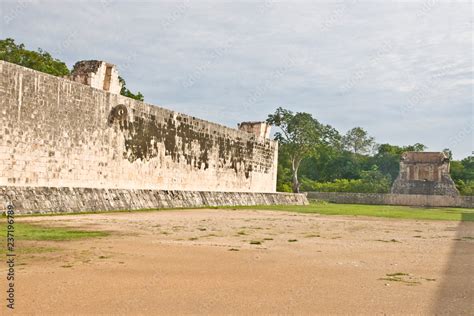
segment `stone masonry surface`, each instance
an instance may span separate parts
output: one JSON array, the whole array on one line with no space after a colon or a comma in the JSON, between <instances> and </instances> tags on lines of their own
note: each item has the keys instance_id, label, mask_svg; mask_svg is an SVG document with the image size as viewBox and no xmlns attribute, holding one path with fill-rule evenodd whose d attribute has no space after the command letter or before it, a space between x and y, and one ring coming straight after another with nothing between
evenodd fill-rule
<instances>
[{"instance_id":1,"label":"stone masonry surface","mask_svg":"<svg viewBox=\"0 0 474 316\"><path fill-rule=\"evenodd\" d=\"M25 214L66 213L104 211L129 210L164 208L175 208L219 206L276 205L274 204L302 205L309 204L305 194L278 193L223 192L146 190L134 189L113 189L79 188L23 187L0 187L0 211L5 211L7 202L12 202L15 207L15 212L20 215Z\"/></svg>"},{"instance_id":2,"label":"stone masonry surface","mask_svg":"<svg viewBox=\"0 0 474 316\"><path fill-rule=\"evenodd\" d=\"M151 190L211 191L252 192L275 192L277 171L277 143L250 133L226 127L128 98L63 78L56 77L9 63L0 61L0 187L28 187Z\"/></svg>"},{"instance_id":3,"label":"stone masonry surface","mask_svg":"<svg viewBox=\"0 0 474 316\"><path fill-rule=\"evenodd\" d=\"M66 77L67 79L85 84L95 88L104 90L112 93L119 94L122 87L119 79L119 75L115 65L107 63L103 61L91 60L89 61L81 61L76 63L70 75Z\"/></svg>"},{"instance_id":4,"label":"stone masonry surface","mask_svg":"<svg viewBox=\"0 0 474 316\"><path fill-rule=\"evenodd\" d=\"M363 193L324 192L308 192L307 195L309 199L321 200L334 203L347 204L364 204L387 205L423 206L424 207L451 207L474 208L474 196L460 196L438 195L426 195L404 194Z\"/></svg>"},{"instance_id":5,"label":"stone masonry surface","mask_svg":"<svg viewBox=\"0 0 474 316\"><path fill-rule=\"evenodd\" d=\"M399 175L392 185L391 193L398 194L433 195L445 195L458 196L459 194L454 182L450 176L449 170L450 166L449 159L444 152L404 152L401 157Z\"/></svg>"}]
</instances>

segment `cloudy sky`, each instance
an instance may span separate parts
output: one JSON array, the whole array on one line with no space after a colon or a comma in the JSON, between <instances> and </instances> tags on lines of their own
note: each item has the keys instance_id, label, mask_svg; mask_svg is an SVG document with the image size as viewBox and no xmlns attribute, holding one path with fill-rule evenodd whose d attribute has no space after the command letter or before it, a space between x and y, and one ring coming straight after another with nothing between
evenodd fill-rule
<instances>
[{"instance_id":1,"label":"cloudy sky","mask_svg":"<svg viewBox=\"0 0 474 316\"><path fill-rule=\"evenodd\" d=\"M421 142L434 152L451 147L457 159L465 157L474 149L473 134L473 6L471 2L433 0L396 2L351 0L347 1L190 1L137 2L113 0L93 1L22 1L0 0L0 38L10 37L32 49L40 47L72 66L77 60L100 59L116 64L131 90L143 92L147 102L233 127L240 121L263 120L280 105L292 110L309 112L321 122L332 125L343 133L355 126L362 126L379 142L403 145Z\"/></svg>"}]
</instances>

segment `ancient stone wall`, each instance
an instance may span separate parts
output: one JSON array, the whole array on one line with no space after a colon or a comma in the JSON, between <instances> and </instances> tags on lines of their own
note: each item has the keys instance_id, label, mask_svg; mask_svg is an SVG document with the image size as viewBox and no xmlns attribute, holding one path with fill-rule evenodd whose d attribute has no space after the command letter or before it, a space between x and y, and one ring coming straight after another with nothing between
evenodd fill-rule
<instances>
[{"instance_id":1,"label":"ancient stone wall","mask_svg":"<svg viewBox=\"0 0 474 316\"><path fill-rule=\"evenodd\" d=\"M409 206L432 207L451 207L474 208L474 196L460 196L438 195L426 195L404 194L393 194L371 193L320 192L307 192L307 198L343 204L363 204L386 205L402 205Z\"/></svg>"},{"instance_id":2,"label":"ancient stone wall","mask_svg":"<svg viewBox=\"0 0 474 316\"><path fill-rule=\"evenodd\" d=\"M277 143L239 130L226 127L87 86L70 80L56 77L5 62L0 61L0 186L101 188L170 190L256 192L275 192L277 165Z\"/></svg>"},{"instance_id":3,"label":"ancient stone wall","mask_svg":"<svg viewBox=\"0 0 474 316\"><path fill-rule=\"evenodd\" d=\"M0 187L0 212L5 212L7 203L14 203L15 213L20 215L29 214L68 213L102 211L135 210L166 208L185 208L215 206L238 206L283 204L290 205L304 205L308 203L306 194L277 193L227 192L179 191L120 189L74 188L30 187Z\"/></svg>"}]
</instances>

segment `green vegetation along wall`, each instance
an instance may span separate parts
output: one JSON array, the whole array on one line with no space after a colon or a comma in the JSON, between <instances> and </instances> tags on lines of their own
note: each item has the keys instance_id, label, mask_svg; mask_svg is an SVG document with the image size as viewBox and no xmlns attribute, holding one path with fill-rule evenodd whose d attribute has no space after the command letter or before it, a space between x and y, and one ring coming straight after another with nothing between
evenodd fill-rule
<instances>
[{"instance_id":1,"label":"green vegetation along wall","mask_svg":"<svg viewBox=\"0 0 474 316\"><path fill-rule=\"evenodd\" d=\"M278 167L277 190L282 192L303 191L337 192L374 193L389 193L393 182L398 177L401 154L408 151L425 151L427 147L420 143L404 146L400 146L389 144L377 144L374 139L364 129L357 127L350 130L344 135L329 125L322 124L308 113L294 113L286 109L278 108L274 114L269 115L268 121L280 128L274 138L280 141ZM451 175L461 195L474 195L474 156L470 156L460 161L451 161ZM444 150L450 155L449 148Z\"/></svg>"}]
</instances>

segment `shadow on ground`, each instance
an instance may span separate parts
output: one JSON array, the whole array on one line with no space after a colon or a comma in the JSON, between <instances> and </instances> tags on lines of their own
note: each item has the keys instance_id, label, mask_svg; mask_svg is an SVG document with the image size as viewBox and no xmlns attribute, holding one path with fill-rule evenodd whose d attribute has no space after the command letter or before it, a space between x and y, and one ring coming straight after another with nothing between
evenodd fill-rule
<instances>
[{"instance_id":1,"label":"shadow on ground","mask_svg":"<svg viewBox=\"0 0 474 316\"><path fill-rule=\"evenodd\" d=\"M462 219L457 228L457 233L454 241L441 284L436 297L437 300L434 307L433 314L444 315L474 315L474 221L474 213L462 213Z\"/></svg>"}]
</instances>

